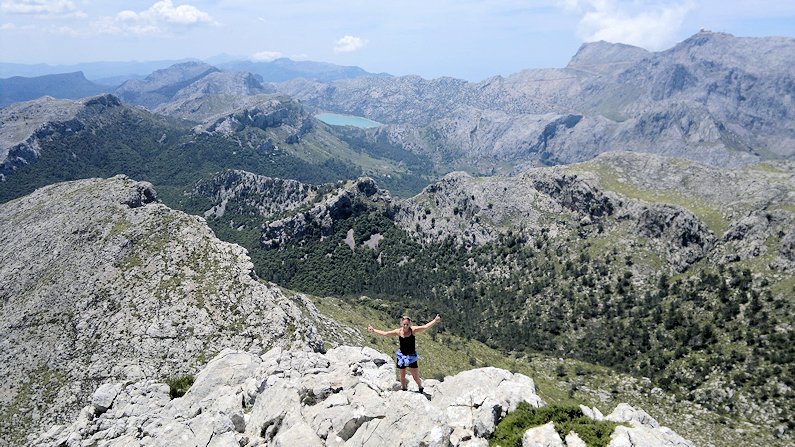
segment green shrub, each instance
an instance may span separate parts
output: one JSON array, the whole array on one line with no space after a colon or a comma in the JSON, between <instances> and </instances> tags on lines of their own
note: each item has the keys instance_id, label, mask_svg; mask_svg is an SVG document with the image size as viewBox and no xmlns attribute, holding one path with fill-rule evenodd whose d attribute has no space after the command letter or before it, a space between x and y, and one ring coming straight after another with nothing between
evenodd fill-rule
<instances>
[{"instance_id":1,"label":"green shrub","mask_svg":"<svg viewBox=\"0 0 795 447\"><path fill-rule=\"evenodd\" d=\"M523 402L518 405L517 409L506 416L496 428L489 445L507 447L521 446L521 440L524 433L529 429L553 421L557 431L563 439L571 431L575 431L588 447L604 447L608 445L611 435L617 424L612 422L604 421L595 421L585 416L578 406L555 405L539 408L533 408L527 402Z\"/></svg>"},{"instance_id":2,"label":"green shrub","mask_svg":"<svg viewBox=\"0 0 795 447\"><path fill-rule=\"evenodd\" d=\"M180 375L167 380L170 390L169 394L172 399L178 398L183 396L187 392L194 382L194 376L190 375Z\"/></svg>"}]
</instances>

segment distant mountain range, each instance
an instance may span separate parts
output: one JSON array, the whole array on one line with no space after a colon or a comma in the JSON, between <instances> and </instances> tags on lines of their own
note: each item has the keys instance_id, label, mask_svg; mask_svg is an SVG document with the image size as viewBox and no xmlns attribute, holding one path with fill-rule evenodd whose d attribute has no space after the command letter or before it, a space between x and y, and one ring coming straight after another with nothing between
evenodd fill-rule
<instances>
[{"instance_id":1,"label":"distant mountain range","mask_svg":"<svg viewBox=\"0 0 795 447\"><path fill-rule=\"evenodd\" d=\"M364 77L327 83L295 80L280 84L279 90L320 109L363 116L390 125L373 133L387 133L385 138L432 157L437 161L483 173L511 168L585 161L600 153L617 149L663 154L719 165L735 166L765 159L795 158L795 95L791 94L795 79L795 39L779 37L741 38L722 33L700 32L666 51L654 53L631 46L601 42L585 44L564 69L525 70L505 78L498 76L476 84L449 78L427 80L414 76L391 78Z\"/></svg>"},{"instance_id":2,"label":"distant mountain range","mask_svg":"<svg viewBox=\"0 0 795 447\"><path fill-rule=\"evenodd\" d=\"M220 67L254 70L230 71L202 62L183 62L159 69L143 78L126 81L110 92L124 104L142 106L161 116L186 121L178 126L192 131L210 133L230 144L257 147L274 144L300 164L336 163L335 173L371 175L390 189L414 193L434 178L456 169L478 174L514 174L530 167L586 161L605 151L622 150L685 158L715 166L739 166L769 159L792 159L795 155L795 98L788 93L795 82L795 40L787 38L740 38L720 33L700 32L669 50L655 53L627 45L598 42L583 45L565 69L525 70L505 78L498 76L476 84L452 78L428 80L415 76L372 75L354 67L282 59L257 63L223 62ZM25 140L36 132L31 123L77 131L65 121L42 122L42 115L57 119L58 113L44 110L58 101L6 107L0 133L2 174L11 182L11 165L29 164L43 151ZM25 89L29 96L42 95L76 97L88 90L101 88L78 73L49 77L5 80L4 96L18 98ZM327 126L311 118L318 110L364 116L387 124L371 130ZM276 124L284 122L276 116L303 116L288 130ZM300 168L256 173L279 176ZM278 128L286 131L279 135L259 136L263 129L273 132ZM283 82L269 82L267 75L276 80L302 75ZM272 107L293 103L279 112ZM27 152L13 161L6 156ZM120 129L132 129L120 123L112 123Z\"/></svg>"},{"instance_id":3,"label":"distant mountain range","mask_svg":"<svg viewBox=\"0 0 795 447\"><path fill-rule=\"evenodd\" d=\"M19 77L37 77L49 75L78 72L83 72L88 79L98 84L108 86L117 86L128 80L143 78L152 72L185 62L200 62L194 59L183 59L140 62L136 61L124 62L93 62L67 65L21 64L0 62L0 78ZM378 74L370 73L359 67L353 66L342 66L330 63L310 61L296 61L285 57L269 61L236 60L232 58L222 58L217 63L211 62L217 68L228 71L248 71L261 76L265 82L280 82L300 77L313 80L328 81L372 75L389 76L384 73Z\"/></svg>"},{"instance_id":4,"label":"distant mountain range","mask_svg":"<svg viewBox=\"0 0 795 447\"><path fill-rule=\"evenodd\" d=\"M86 79L83 73L79 72L45 75L31 78L17 76L5 79L0 79L0 107L4 107L12 103L32 100L44 96L51 96L56 98L77 99L110 91L109 87L92 82Z\"/></svg>"}]
</instances>

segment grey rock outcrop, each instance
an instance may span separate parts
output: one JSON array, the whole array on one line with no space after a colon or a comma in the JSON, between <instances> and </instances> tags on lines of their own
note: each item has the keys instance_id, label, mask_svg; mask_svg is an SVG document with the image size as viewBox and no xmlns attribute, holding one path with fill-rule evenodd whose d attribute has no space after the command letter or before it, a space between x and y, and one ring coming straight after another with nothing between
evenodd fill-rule
<instances>
[{"instance_id":1,"label":"grey rock outcrop","mask_svg":"<svg viewBox=\"0 0 795 447\"><path fill-rule=\"evenodd\" d=\"M596 408L592 409L582 406L583 412L587 417L599 421L606 420L619 423L611 436L608 447L695 447L692 443L666 427L660 426L658 422L643 410L634 408L625 403L620 403L609 416L603 417ZM522 447L582 447L587 444L573 431L568 433L564 440L556 430L554 421L527 430L522 437Z\"/></svg>"},{"instance_id":2,"label":"grey rock outcrop","mask_svg":"<svg viewBox=\"0 0 795 447\"><path fill-rule=\"evenodd\" d=\"M337 446L423 445L430 446L486 446L498 422L522 401L536 408L546 404L537 396L532 378L497 368L474 369L437 381L425 380L425 394L400 391L396 381L394 363L389 357L369 348L339 346L324 354L275 348L260 356L233 350L224 350L197 375L195 382L183 397L169 400L168 386L151 380L107 385L95 392L94 400L113 397L111 405L99 412L96 405L86 406L71 425L56 425L34 439L35 445L48 446L94 444L108 446L202 445ZM643 411L621 403L606 419L627 424L616 429L610 447L633 445L637 447L675 446L692 447L691 443L659 424ZM564 443L551 423L527 430L522 440L522 446L585 446L575 432L569 432Z\"/></svg>"},{"instance_id":3,"label":"grey rock outcrop","mask_svg":"<svg viewBox=\"0 0 795 447\"><path fill-rule=\"evenodd\" d=\"M228 136L247 129L253 129L266 130L280 128L288 134L284 139L285 143L290 144L296 143L312 129L314 124L311 117L305 112L300 104L283 95L260 95L252 97L245 98L237 103L225 103L219 107L229 110L207 119L193 129L197 132L206 132ZM269 150L274 149L273 139L261 140L255 138L246 144L256 143L256 147L262 150Z\"/></svg>"},{"instance_id":4,"label":"grey rock outcrop","mask_svg":"<svg viewBox=\"0 0 795 447\"><path fill-rule=\"evenodd\" d=\"M660 426L658 422L644 411L632 407L623 403L617 406L611 414L606 417L607 420L627 424L617 426L611 438L611 442L607 447L693 447L693 444L667 427Z\"/></svg>"},{"instance_id":5,"label":"grey rock outcrop","mask_svg":"<svg viewBox=\"0 0 795 447\"><path fill-rule=\"evenodd\" d=\"M681 207L668 205L651 205L640 203L633 203L623 209L619 219L625 218L633 220L638 234L649 239L649 246L656 245L656 251L664 254L670 264L678 271L682 271L707 255L714 245L714 237L706 226L694 215Z\"/></svg>"},{"instance_id":6,"label":"grey rock outcrop","mask_svg":"<svg viewBox=\"0 0 795 447\"><path fill-rule=\"evenodd\" d=\"M317 230L321 236L327 236L333 230L332 226L335 221L348 218L367 209L365 203L376 203L389 204L392 200L385 191L379 189L371 178L363 177L353 181L346 182L329 194L322 197L319 202L302 212L298 212L288 217L271 221L263 225L261 241L262 246L266 248L275 248L283 244L289 239L302 236L306 231Z\"/></svg>"},{"instance_id":7,"label":"grey rock outcrop","mask_svg":"<svg viewBox=\"0 0 795 447\"><path fill-rule=\"evenodd\" d=\"M73 418L100 384L158 378L193 372L216 353L227 347L262 353L276 345L318 351L323 345L313 323L303 315L307 305L299 298L288 298L276 288L257 281L244 248L217 240L201 218L174 211L157 202L152 185L120 176L105 180L93 179L51 185L19 199L0 205L0 353L0 372L6 381L0 396L2 438L17 443L21 432L33 427ZM100 412L118 399L115 388L100 388L93 398L93 412Z\"/></svg>"},{"instance_id":8,"label":"grey rock outcrop","mask_svg":"<svg viewBox=\"0 0 795 447\"><path fill-rule=\"evenodd\" d=\"M229 170L215 176L211 179L199 182L194 189L194 194L210 199L214 205L204 212L205 217L212 217L220 218L225 215L227 204L231 203L238 207L237 213L230 215L230 225L234 226L234 218L249 211L265 218L272 218L292 211L302 206L309 206L318 193L316 186L305 184L294 180L273 178L262 176L239 170Z\"/></svg>"},{"instance_id":9,"label":"grey rock outcrop","mask_svg":"<svg viewBox=\"0 0 795 447\"><path fill-rule=\"evenodd\" d=\"M564 447L565 445L559 434L556 432L553 421L549 423L527 430L522 437L522 447Z\"/></svg>"},{"instance_id":10,"label":"grey rock outcrop","mask_svg":"<svg viewBox=\"0 0 795 447\"><path fill-rule=\"evenodd\" d=\"M104 412L97 412L94 406L86 406L73 424L54 426L35 440L35 445L52 446L85 442L109 446L186 445L375 446L390 445L467 446L485 445L499 420L523 400L537 407L545 404L536 394L532 378L495 368L476 369L448 377L443 381L425 380L425 394L399 391L394 364L388 356L368 348L341 346L322 354L276 348L260 356L233 350L224 350L202 370L185 396L169 401L167 386L150 381L113 385L119 390L111 406Z\"/></svg>"}]
</instances>

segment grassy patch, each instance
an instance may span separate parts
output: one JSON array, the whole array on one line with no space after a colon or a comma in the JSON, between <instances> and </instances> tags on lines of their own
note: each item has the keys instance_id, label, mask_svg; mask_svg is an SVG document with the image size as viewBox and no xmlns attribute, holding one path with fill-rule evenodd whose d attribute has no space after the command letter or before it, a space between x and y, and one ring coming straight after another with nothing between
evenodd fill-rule
<instances>
[{"instance_id":1,"label":"grassy patch","mask_svg":"<svg viewBox=\"0 0 795 447\"><path fill-rule=\"evenodd\" d=\"M63 386L67 383L67 378L60 371L41 367L29 373L28 380L21 385L16 391L13 398L7 406L0 406L0 438L10 442L10 445L24 445L26 436L36 429L35 424L40 421L34 420L33 414L45 411L48 404L56 399Z\"/></svg>"},{"instance_id":2,"label":"grassy patch","mask_svg":"<svg viewBox=\"0 0 795 447\"><path fill-rule=\"evenodd\" d=\"M182 375L180 376L172 377L165 382L169 385L169 396L173 399L184 396L192 385L195 379L193 375Z\"/></svg>"},{"instance_id":3,"label":"grassy patch","mask_svg":"<svg viewBox=\"0 0 795 447\"><path fill-rule=\"evenodd\" d=\"M749 167L749 169L754 170L760 171L768 173L779 174L785 174L786 172L778 167L766 162L762 162L756 164Z\"/></svg>"},{"instance_id":4,"label":"grassy patch","mask_svg":"<svg viewBox=\"0 0 795 447\"><path fill-rule=\"evenodd\" d=\"M714 205L708 203L694 196L673 190L656 190L644 189L627 181L619 181L616 173L604 167L586 163L578 166L597 175L601 187L607 190L613 191L629 198L641 200L648 202L676 205L686 209L696 216L717 236L721 236L728 228L728 223L720 209Z\"/></svg>"}]
</instances>

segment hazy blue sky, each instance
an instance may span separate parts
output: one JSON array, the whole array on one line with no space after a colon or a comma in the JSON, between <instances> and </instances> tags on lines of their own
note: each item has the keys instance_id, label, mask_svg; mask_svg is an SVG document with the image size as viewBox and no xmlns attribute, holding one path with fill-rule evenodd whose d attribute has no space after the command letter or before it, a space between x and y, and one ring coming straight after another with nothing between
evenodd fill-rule
<instances>
[{"instance_id":1,"label":"hazy blue sky","mask_svg":"<svg viewBox=\"0 0 795 447\"><path fill-rule=\"evenodd\" d=\"M167 0L127 1L105 0L0 0L0 62L64 64L105 60L119 61L194 58L204 59L223 53L239 57L264 60L286 57L360 66L369 71L420 75L427 78L450 76L476 81L497 74L506 75L527 68L563 67L584 41L604 40L632 44L654 51L666 49L703 28L744 36L781 35L795 37L795 0L736 1L732 0L532 0L420 0L261 0Z\"/></svg>"}]
</instances>

